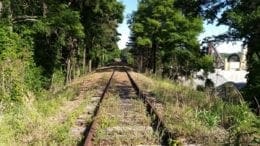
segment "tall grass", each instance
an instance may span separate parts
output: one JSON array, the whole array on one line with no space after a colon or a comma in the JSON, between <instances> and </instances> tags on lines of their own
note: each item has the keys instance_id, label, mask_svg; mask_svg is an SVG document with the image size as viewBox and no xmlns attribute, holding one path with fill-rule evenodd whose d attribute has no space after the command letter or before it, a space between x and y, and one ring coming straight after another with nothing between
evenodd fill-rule
<instances>
[{"instance_id":1,"label":"tall grass","mask_svg":"<svg viewBox=\"0 0 260 146\"><path fill-rule=\"evenodd\" d=\"M89 103L90 98L86 98L80 105L77 109L70 114L69 115L66 120L66 121L61 124L55 125L54 124L53 129L50 129L51 133L47 141L54 142L57 144L68 145L75 145L79 143L82 138L83 137L76 137L71 135L70 131L73 124L75 124L76 119L80 116L79 115L83 113L88 102ZM84 119L84 120L89 121L90 124L90 119Z\"/></svg>"},{"instance_id":2,"label":"tall grass","mask_svg":"<svg viewBox=\"0 0 260 146\"><path fill-rule=\"evenodd\" d=\"M46 121L49 116L53 115L59 111L59 107L63 105L67 101L71 100L77 96L79 91L78 91L77 85L72 87L68 87L57 93L48 92L46 91L39 94L42 97L33 97L27 102L23 104L13 103L12 106L3 110L0 120L0 144L22 143L26 143L33 140L34 133L31 133L34 129L43 130L38 133L44 133L48 134L49 127L48 122L50 121Z\"/></svg>"},{"instance_id":3,"label":"tall grass","mask_svg":"<svg viewBox=\"0 0 260 146\"><path fill-rule=\"evenodd\" d=\"M234 104L222 101L219 97L210 95L204 92L197 91L188 87L185 87L170 80L153 77L149 78L139 74L132 73L135 79L143 90L148 91L164 106L164 116L168 127L176 134L176 138L189 143L240 143L259 142L260 120L251 112L246 103L238 104Z\"/></svg>"}]
</instances>

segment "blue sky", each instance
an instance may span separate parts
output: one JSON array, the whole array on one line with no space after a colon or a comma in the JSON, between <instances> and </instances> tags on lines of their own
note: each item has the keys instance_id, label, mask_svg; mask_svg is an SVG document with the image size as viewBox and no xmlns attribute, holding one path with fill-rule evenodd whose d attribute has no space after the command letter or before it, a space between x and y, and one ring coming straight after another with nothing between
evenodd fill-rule
<instances>
[{"instance_id":1,"label":"blue sky","mask_svg":"<svg viewBox=\"0 0 260 146\"><path fill-rule=\"evenodd\" d=\"M127 24L127 15L130 14L137 9L138 2L136 1L138 0L118 0L120 1L125 5L124 18L124 19L123 23L119 25L118 30L118 32L122 35L120 36L121 40L118 43L120 49L123 49L128 41L128 39L130 35L130 31ZM200 40L201 40L205 37L221 34L227 31L228 29L228 27L224 26L220 26L216 27L215 25L204 23L204 32L197 38ZM218 52L229 53L237 52L241 50L241 42L237 42L236 44L230 43L229 44L225 43L221 44L218 46L217 47Z\"/></svg>"},{"instance_id":2,"label":"blue sky","mask_svg":"<svg viewBox=\"0 0 260 146\"><path fill-rule=\"evenodd\" d=\"M128 41L128 39L130 35L130 31L127 24L127 15L132 13L133 11L137 10L137 4L138 6L137 0L120 0L125 6L124 16L124 20L122 24L119 25L118 30L118 32L122 35L120 36L121 40L118 43L120 49L126 48L125 47L125 46Z\"/></svg>"}]
</instances>

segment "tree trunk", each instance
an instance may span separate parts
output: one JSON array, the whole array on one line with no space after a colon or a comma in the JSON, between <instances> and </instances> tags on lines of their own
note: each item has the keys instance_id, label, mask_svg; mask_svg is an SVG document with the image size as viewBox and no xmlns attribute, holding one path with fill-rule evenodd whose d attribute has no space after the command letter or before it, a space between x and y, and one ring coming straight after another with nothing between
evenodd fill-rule
<instances>
[{"instance_id":1,"label":"tree trunk","mask_svg":"<svg viewBox=\"0 0 260 146\"><path fill-rule=\"evenodd\" d=\"M71 66L71 61L69 57L66 62L67 62L66 76L66 84L70 83L70 78L71 80L70 76L71 78L71 68L70 70Z\"/></svg>"},{"instance_id":2,"label":"tree trunk","mask_svg":"<svg viewBox=\"0 0 260 146\"><path fill-rule=\"evenodd\" d=\"M43 12L43 18L46 18L48 8L46 3L45 0L42 0L42 4Z\"/></svg>"},{"instance_id":3,"label":"tree trunk","mask_svg":"<svg viewBox=\"0 0 260 146\"><path fill-rule=\"evenodd\" d=\"M82 66L83 74L87 73L86 72L86 48L84 46L83 55L83 59Z\"/></svg>"},{"instance_id":4,"label":"tree trunk","mask_svg":"<svg viewBox=\"0 0 260 146\"><path fill-rule=\"evenodd\" d=\"M153 54L153 72L155 75L156 71L156 56L157 48L157 44L153 43L153 48L152 46Z\"/></svg>"},{"instance_id":5,"label":"tree trunk","mask_svg":"<svg viewBox=\"0 0 260 146\"><path fill-rule=\"evenodd\" d=\"M7 11L7 20L9 25L9 29L11 33L13 31L12 20L13 19L11 7L11 2L9 1L4 1L2 5L2 9L3 11Z\"/></svg>"},{"instance_id":6,"label":"tree trunk","mask_svg":"<svg viewBox=\"0 0 260 146\"><path fill-rule=\"evenodd\" d=\"M73 38L71 37L69 37L68 42L69 42L68 44L68 48L65 49L68 49L68 53L66 57L66 63L67 67L66 72L66 84L70 83L71 81L72 74L73 60L72 58L74 57L74 45Z\"/></svg>"},{"instance_id":7,"label":"tree trunk","mask_svg":"<svg viewBox=\"0 0 260 146\"><path fill-rule=\"evenodd\" d=\"M89 72L92 72L92 60L90 58L88 65L89 68L88 69Z\"/></svg>"},{"instance_id":8,"label":"tree trunk","mask_svg":"<svg viewBox=\"0 0 260 146\"><path fill-rule=\"evenodd\" d=\"M140 60L140 72L143 72L143 55L141 55Z\"/></svg>"},{"instance_id":9,"label":"tree trunk","mask_svg":"<svg viewBox=\"0 0 260 146\"><path fill-rule=\"evenodd\" d=\"M77 50L76 66L77 73L77 77L80 77L82 73L81 72L81 57L80 56L81 52L79 47Z\"/></svg>"},{"instance_id":10,"label":"tree trunk","mask_svg":"<svg viewBox=\"0 0 260 146\"><path fill-rule=\"evenodd\" d=\"M0 18L2 14L3 5L2 1L0 1Z\"/></svg>"},{"instance_id":11,"label":"tree trunk","mask_svg":"<svg viewBox=\"0 0 260 146\"><path fill-rule=\"evenodd\" d=\"M73 51L71 59L71 74L70 81L71 81L77 77L77 73L76 64L77 61L76 60L75 50L73 48Z\"/></svg>"},{"instance_id":12,"label":"tree trunk","mask_svg":"<svg viewBox=\"0 0 260 146\"><path fill-rule=\"evenodd\" d=\"M92 37L91 41L88 43L87 43L85 48L84 49L85 53L84 51L85 59L84 63L85 61L84 65L85 64L88 62L88 72L91 72L92 70L92 63L91 56L89 55L92 48L93 48L94 40L96 38Z\"/></svg>"}]
</instances>

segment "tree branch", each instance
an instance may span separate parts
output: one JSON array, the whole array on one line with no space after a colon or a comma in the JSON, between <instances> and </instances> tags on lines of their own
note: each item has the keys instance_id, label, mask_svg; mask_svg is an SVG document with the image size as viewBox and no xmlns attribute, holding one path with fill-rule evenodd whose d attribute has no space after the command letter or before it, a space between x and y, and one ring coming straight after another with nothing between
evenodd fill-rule
<instances>
[{"instance_id":1,"label":"tree branch","mask_svg":"<svg viewBox=\"0 0 260 146\"><path fill-rule=\"evenodd\" d=\"M21 22L31 21L32 22L39 21L37 19L40 17L36 16L29 16L25 15L23 16L17 16L12 19L13 24L14 23Z\"/></svg>"}]
</instances>

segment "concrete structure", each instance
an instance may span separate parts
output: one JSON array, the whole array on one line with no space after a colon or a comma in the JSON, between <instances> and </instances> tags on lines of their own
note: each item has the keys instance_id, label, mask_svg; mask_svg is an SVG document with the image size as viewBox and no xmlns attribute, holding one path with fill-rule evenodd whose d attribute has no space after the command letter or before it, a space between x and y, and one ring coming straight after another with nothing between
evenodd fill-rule
<instances>
[{"instance_id":1,"label":"concrete structure","mask_svg":"<svg viewBox=\"0 0 260 146\"><path fill-rule=\"evenodd\" d=\"M247 70L247 62L246 57L248 50L247 48L243 49L242 50L241 56L240 59L241 57L240 64L240 68L243 70Z\"/></svg>"},{"instance_id":2,"label":"concrete structure","mask_svg":"<svg viewBox=\"0 0 260 146\"><path fill-rule=\"evenodd\" d=\"M228 82L234 83L239 89L245 86L247 81L246 76L249 73L246 71L247 67L247 63L246 58L247 50L246 48L242 50L243 51L239 53L227 54L219 54L212 44L210 44L208 48L208 52L207 53L213 56L215 63L214 62L215 72L213 73L209 73L207 77L207 79L209 79L213 82L214 86L214 87L218 87ZM186 85L191 85L195 88L199 85L204 86L205 84L206 79L204 75L204 71L202 70L199 72L197 72L193 79L194 79L193 85L191 82L187 82Z\"/></svg>"},{"instance_id":3,"label":"concrete structure","mask_svg":"<svg viewBox=\"0 0 260 146\"><path fill-rule=\"evenodd\" d=\"M224 70L228 71L229 70L238 70L236 71L242 70L246 70L247 66L246 56L247 52L247 49L243 49L241 53L239 54L233 53L235 54L230 54L226 59L225 57L225 61Z\"/></svg>"},{"instance_id":4,"label":"concrete structure","mask_svg":"<svg viewBox=\"0 0 260 146\"><path fill-rule=\"evenodd\" d=\"M212 80L211 81L215 84L215 87L221 86L223 84L227 82L231 82L233 83L239 88L243 87L246 83L247 81L246 76L248 73L247 71L243 70L215 70L215 73L213 73L209 74L208 78Z\"/></svg>"},{"instance_id":5,"label":"concrete structure","mask_svg":"<svg viewBox=\"0 0 260 146\"><path fill-rule=\"evenodd\" d=\"M216 69L214 73L209 73L207 77L207 79L209 79L214 83L214 87L218 87L228 82L234 83L235 87L236 85L238 89L239 89L245 86L247 81L246 76L248 73L247 71L243 70L228 70ZM198 85L202 86L206 86L205 85L206 78L200 78L204 76L204 71L202 70L199 72L197 72L193 79L193 83L189 82L186 82L185 85L190 86L192 85L195 89Z\"/></svg>"}]
</instances>

